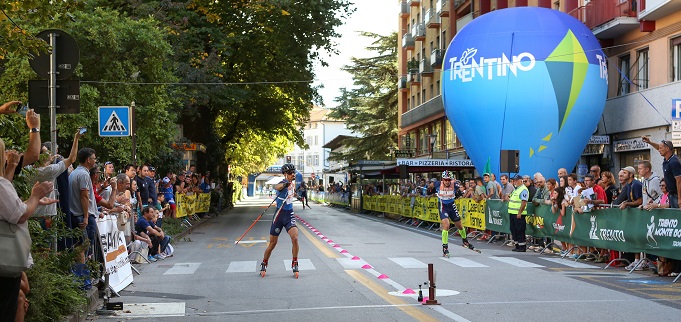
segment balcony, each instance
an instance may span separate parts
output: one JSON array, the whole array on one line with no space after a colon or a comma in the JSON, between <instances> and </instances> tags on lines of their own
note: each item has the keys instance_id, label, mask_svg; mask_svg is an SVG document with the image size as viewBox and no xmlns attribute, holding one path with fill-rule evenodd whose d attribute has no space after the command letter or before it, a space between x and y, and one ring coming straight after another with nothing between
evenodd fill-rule
<instances>
[{"instance_id":1,"label":"balcony","mask_svg":"<svg viewBox=\"0 0 681 322\"><path fill-rule=\"evenodd\" d=\"M416 7L420 6L421 1L419 0L409 0L409 2L410 6L414 6Z\"/></svg>"},{"instance_id":2,"label":"balcony","mask_svg":"<svg viewBox=\"0 0 681 322\"><path fill-rule=\"evenodd\" d=\"M423 58L420 62L419 67L419 71L422 75L424 77L432 77L434 72L432 67L428 58Z\"/></svg>"},{"instance_id":3,"label":"balcony","mask_svg":"<svg viewBox=\"0 0 681 322\"><path fill-rule=\"evenodd\" d=\"M402 40L402 48L408 50L413 50L415 46L415 43L414 38L413 38L411 33L407 33L403 35Z\"/></svg>"},{"instance_id":4,"label":"balcony","mask_svg":"<svg viewBox=\"0 0 681 322\"><path fill-rule=\"evenodd\" d=\"M400 4L400 17L404 18L410 16L411 10L409 3L408 4L407 0L403 0Z\"/></svg>"},{"instance_id":5,"label":"balcony","mask_svg":"<svg viewBox=\"0 0 681 322\"><path fill-rule=\"evenodd\" d=\"M430 59L431 63L431 67L434 69L441 69L442 63L443 63L444 53L445 53L443 49L434 49L431 54L431 58Z\"/></svg>"},{"instance_id":6,"label":"balcony","mask_svg":"<svg viewBox=\"0 0 681 322\"><path fill-rule=\"evenodd\" d=\"M622 35L627 32L639 28L639 24L636 12L635 0L592 0L588 4L567 13L583 22L587 27L591 29L595 36L600 39L611 39Z\"/></svg>"},{"instance_id":7,"label":"balcony","mask_svg":"<svg viewBox=\"0 0 681 322\"><path fill-rule=\"evenodd\" d=\"M441 19L439 15L437 14L433 8L426 10L427 24L427 28L439 28L441 24Z\"/></svg>"},{"instance_id":8,"label":"balcony","mask_svg":"<svg viewBox=\"0 0 681 322\"><path fill-rule=\"evenodd\" d=\"M639 20L657 20L664 17L675 13L681 11L681 1L669 0L646 0L644 1L639 1L640 5L638 17Z\"/></svg>"},{"instance_id":9,"label":"balcony","mask_svg":"<svg viewBox=\"0 0 681 322\"><path fill-rule=\"evenodd\" d=\"M471 22L473 18L473 14L471 13L468 14L456 20L456 27L459 32L465 25L466 25L470 22Z\"/></svg>"},{"instance_id":10,"label":"balcony","mask_svg":"<svg viewBox=\"0 0 681 322\"><path fill-rule=\"evenodd\" d=\"M446 0L438 0L436 4L436 8L438 9L438 12L437 12L440 17L449 17L449 8L448 1Z\"/></svg>"},{"instance_id":11,"label":"balcony","mask_svg":"<svg viewBox=\"0 0 681 322\"><path fill-rule=\"evenodd\" d=\"M401 115L401 127L404 128L421 122L432 117L440 114L444 114L444 107L441 94L435 97Z\"/></svg>"},{"instance_id":12,"label":"balcony","mask_svg":"<svg viewBox=\"0 0 681 322\"><path fill-rule=\"evenodd\" d=\"M398 84L398 90L401 92L406 92L410 89L409 88L407 84L407 75L402 75L399 77Z\"/></svg>"},{"instance_id":13,"label":"balcony","mask_svg":"<svg viewBox=\"0 0 681 322\"><path fill-rule=\"evenodd\" d=\"M453 4L455 9L459 7L465 3L467 1L465 0L453 0Z\"/></svg>"},{"instance_id":14,"label":"balcony","mask_svg":"<svg viewBox=\"0 0 681 322\"><path fill-rule=\"evenodd\" d=\"M407 77L407 82L411 84L412 85L420 85L421 80L421 76L419 70L420 69L410 69L408 74Z\"/></svg>"},{"instance_id":15,"label":"balcony","mask_svg":"<svg viewBox=\"0 0 681 322\"><path fill-rule=\"evenodd\" d=\"M415 41L421 41L425 40L425 28L423 23L417 23L412 26L412 34L414 38Z\"/></svg>"}]
</instances>

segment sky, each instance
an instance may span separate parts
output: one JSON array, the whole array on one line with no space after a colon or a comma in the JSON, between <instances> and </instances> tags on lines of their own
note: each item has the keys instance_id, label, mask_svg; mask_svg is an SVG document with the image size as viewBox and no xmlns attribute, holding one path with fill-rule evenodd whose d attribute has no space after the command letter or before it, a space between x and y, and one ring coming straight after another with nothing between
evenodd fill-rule
<instances>
[{"instance_id":1,"label":"sky","mask_svg":"<svg viewBox=\"0 0 681 322\"><path fill-rule=\"evenodd\" d=\"M399 14L399 4L397 0L355 0L354 6L356 10L343 26L338 27L337 32L342 36L333 40L338 43L339 54L328 58L328 53L323 56L330 66L322 67L318 64L315 69L316 79L314 85L323 85L319 92L323 99L324 107L333 108L338 104L333 100L340 95L340 87L352 88L352 75L341 70L343 66L351 64L351 57L365 58L376 55L364 49L371 44L371 39L357 35L357 31L365 31L385 35L397 30Z\"/></svg>"}]
</instances>

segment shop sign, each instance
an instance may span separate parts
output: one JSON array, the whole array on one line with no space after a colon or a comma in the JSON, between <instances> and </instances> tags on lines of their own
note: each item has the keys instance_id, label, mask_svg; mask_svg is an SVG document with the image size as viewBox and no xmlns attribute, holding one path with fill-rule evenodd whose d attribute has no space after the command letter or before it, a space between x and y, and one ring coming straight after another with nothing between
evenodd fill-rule
<instances>
[{"instance_id":1,"label":"shop sign","mask_svg":"<svg viewBox=\"0 0 681 322\"><path fill-rule=\"evenodd\" d=\"M592 136L591 137L588 143L588 144L592 145L603 144L609 144L610 142L610 137L606 135L607 136L594 136L596 135Z\"/></svg>"},{"instance_id":2,"label":"shop sign","mask_svg":"<svg viewBox=\"0 0 681 322\"><path fill-rule=\"evenodd\" d=\"M394 156L397 158L410 158L414 157L414 151L412 150L395 150L394 152Z\"/></svg>"},{"instance_id":3,"label":"shop sign","mask_svg":"<svg viewBox=\"0 0 681 322\"><path fill-rule=\"evenodd\" d=\"M603 144L588 144L585 148L582 154L583 155L599 155L603 154L605 145Z\"/></svg>"},{"instance_id":4,"label":"shop sign","mask_svg":"<svg viewBox=\"0 0 681 322\"><path fill-rule=\"evenodd\" d=\"M637 139L619 140L614 142L614 152L622 152L640 150L644 149L648 149L651 147L647 143L643 142L641 138L635 138Z\"/></svg>"},{"instance_id":5,"label":"shop sign","mask_svg":"<svg viewBox=\"0 0 681 322\"><path fill-rule=\"evenodd\" d=\"M397 159L397 165L420 166L439 166L454 167L475 168L471 160L462 160L440 159Z\"/></svg>"}]
</instances>

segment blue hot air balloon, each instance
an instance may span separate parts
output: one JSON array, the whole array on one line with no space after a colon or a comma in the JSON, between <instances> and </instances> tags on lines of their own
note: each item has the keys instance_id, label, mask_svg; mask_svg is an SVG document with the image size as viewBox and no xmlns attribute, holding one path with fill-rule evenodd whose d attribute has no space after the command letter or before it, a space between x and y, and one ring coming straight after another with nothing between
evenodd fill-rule
<instances>
[{"instance_id":1,"label":"blue hot air balloon","mask_svg":"<svg viewBox=\"0 0 681 322\"><path fill-rule=\"evenodd\" d=\"M560 167L572 169L597 125L603 111L607 94L607 71L606 58L595 36L583 23L560 11L535 7L519 7L494 11L473 20L456 35L446 51L442 74L443 98L446 114L468 154L479 172L490 157L493 172L499 173L500 150L520 150L520 172L527 174L538 172L553 176Z\"/></svg>"}]
</instances>

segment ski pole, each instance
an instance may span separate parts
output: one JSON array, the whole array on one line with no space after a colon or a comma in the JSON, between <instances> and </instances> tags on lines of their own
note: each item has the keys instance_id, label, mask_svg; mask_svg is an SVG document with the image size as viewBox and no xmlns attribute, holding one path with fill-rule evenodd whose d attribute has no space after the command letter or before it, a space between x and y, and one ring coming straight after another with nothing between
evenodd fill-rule
<instances>
[{"instance_id":1,"label":"ski pole","mask_svg":"<svg viewBox=\"0 0 681 322\"><path fill-rule=\"evenodd\" d=\"M274 198L270 204L254 221L249 227L241 236L238 240L235 241L235 245L239 243L254 226L271 206L279 197L279 192L275 198ZM282 192L284 191L288 191L288 189L283 189ZM283 209L283 204L282 207Z\"/></svg>"}]
</instances>

